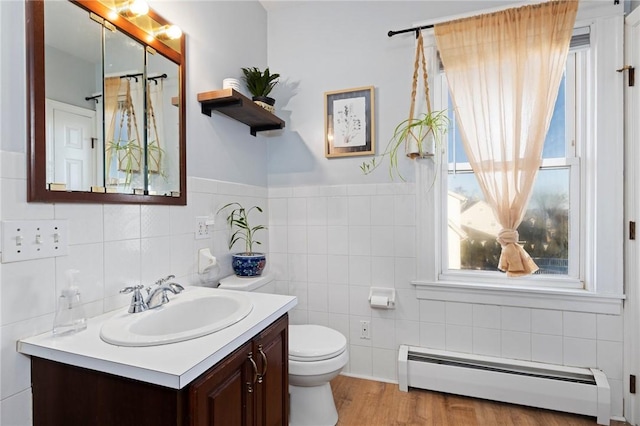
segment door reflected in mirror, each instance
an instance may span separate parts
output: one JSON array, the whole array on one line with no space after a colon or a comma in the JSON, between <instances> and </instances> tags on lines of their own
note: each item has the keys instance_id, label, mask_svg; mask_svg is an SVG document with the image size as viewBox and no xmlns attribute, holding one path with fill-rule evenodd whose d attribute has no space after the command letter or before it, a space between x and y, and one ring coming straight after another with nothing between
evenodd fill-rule
<instances>
[{"instance_id":1,"label":"door reflected in mirror","mask_svg":"<svg viewBox=\"0 0 640 426\"><path fill-rule=\"evenodd\" d=\"M101 146L101 115L99 105L92 99L85 98L102 91L102 26L89 18L87 12L69 2L50 1L44 3L45 11L45 68L47 144L46 155L47 180L44 184L48 187L48 183L65 184L67 189L74 191L90 191L92 186L101 184L99 167L102 163ZM68 25L75 21L78 25Z\"/></svg>"},{"instance_id":2,"label":"door reflected in mirror","mask_svg":"<svg viewBox=\"0 0 640 426\"><path fill-rule=\"evenodd\" d=\"M29 201L82 201L167 204L186 205L184 75L184 35L179 41L162 42L149 36L154 27L162 27L170 24L152 11L143 19L126 20L112 15L107 2L46 0L42 1L27 1L27 36L29 99Z\"/></svg>"}]
</instances>

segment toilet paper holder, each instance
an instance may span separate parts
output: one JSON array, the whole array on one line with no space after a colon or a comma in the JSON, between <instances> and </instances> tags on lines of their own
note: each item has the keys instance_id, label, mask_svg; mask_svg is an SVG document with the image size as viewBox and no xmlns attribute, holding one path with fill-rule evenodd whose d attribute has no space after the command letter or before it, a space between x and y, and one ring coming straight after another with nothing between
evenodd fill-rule
<instances>
[{"instance_id":1,"label":"toilet paper holder","mask_svg":"<svg viewBox=\"0 0 640 426\"><path fill-rule=\"evenodd\" d=\"M385 309L394 309L395 305L396 293L394 288L389 288L371 287L369 295L369 302L372 308Z\"/></svg>"}]
</instances>

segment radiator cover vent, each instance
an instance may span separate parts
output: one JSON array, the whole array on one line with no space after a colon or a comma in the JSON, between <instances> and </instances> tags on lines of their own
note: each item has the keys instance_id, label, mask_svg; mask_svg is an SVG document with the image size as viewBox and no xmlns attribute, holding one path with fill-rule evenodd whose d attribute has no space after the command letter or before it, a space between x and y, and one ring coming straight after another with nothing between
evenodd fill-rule
<instances>
[{"instance_id":1,"label":"radiator cover vent","mask_svg":"<svg viewBox=\"0 0 640 426\"><path fill-rule=\"evenodd\" d=\"M610 416L610 388L606 377L602 371L596 369L568 367L554 365L452 352L402 345L399 352L399 385L401 390L406 391L411 387L524 405L597 417L598 424L608 425Z\"/></svg>"},{"instance_id":2,"label":"radiator cover vent","mask_svg":"<svg viewBox=\"0 0 640 426\"><path fill-rule=\"evenodd\" d=\"M482 370L542 378L553 380L558 380L591 385L596 385L595 378L591 372L581 372L550 370L543 367L522 366L505 364L504 362L499 362L457 357L448 355L439 355L408 351L408 361L430 362L430 363Z\"/></svg>"}]
</instances>

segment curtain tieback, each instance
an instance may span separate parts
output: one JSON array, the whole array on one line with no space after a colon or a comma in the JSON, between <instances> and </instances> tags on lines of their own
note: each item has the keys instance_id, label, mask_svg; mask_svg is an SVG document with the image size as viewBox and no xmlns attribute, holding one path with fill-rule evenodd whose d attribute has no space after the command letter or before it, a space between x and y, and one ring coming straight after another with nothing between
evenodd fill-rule
<instances>
[{"instance_id":1,"label":"curtain tieback","mask_svg":"<svg viewBox=\"0 0 640 426\"><path fill-rule=\"evenodd\" d=\"M497 240L501 245L503 247L508 244L516 244L519 240L519 234L517 230L505 228L500 231L498 235Z\"/></svg>"},{"instance_id":2,"label":"curtain tieback","mask_svg":"<svg viewBox=\"0 0 640 426\"><path fill-rule=\"evenodd\" d=\"M515 277L528 275L538 270L538 267L525 250L518 244L519 238L519 233L513 229L505 228L500 231L496 240L501 244L502 248L498 269L507 272L507 276Z\"/></svg>"}]
</instances>

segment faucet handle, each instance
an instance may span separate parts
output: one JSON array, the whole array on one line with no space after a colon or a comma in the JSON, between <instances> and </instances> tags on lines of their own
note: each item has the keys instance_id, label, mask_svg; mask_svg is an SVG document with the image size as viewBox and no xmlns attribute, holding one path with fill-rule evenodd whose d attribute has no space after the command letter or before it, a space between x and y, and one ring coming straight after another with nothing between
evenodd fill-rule
<instances>
[{"instance_id":1,"label":"faucet handle","mask_svg":"<svg viewBox=\"0 0 640 426\"><path fill-rule=\"evenodd\" d=\"M120 290L120 293L125 294L133 292L137 290L139 290L143 287L145 287L141 284L138 285L130 287L126 287Z\"/></svg>"},{"instance_id":2,"label":"faucet handle","mask_svg":"<svg viewBox=\"0 0 640 426\"><path fill-rule=\"evenodd\" d=\"M121 294L125 294L138 291L143 288L143 285L138 285L136 286L129 286L124 288L119 291Z\"/></svg>"},{"instance_id":3,"label":"faucet handle","mask_svg":"<svg viewBox=\"0 0 640 426\"><path fill-rule=\"evenodd\" d=\"M164 278L162 278L156 281L155 284L156 285L161 285L166 282L170 280L171 279L176 278L174 277L176 276L171 274Z\"/></svg>"},{"instance_id":4,"label":"faucet handle","mask_svg":"<svg viewBox=\"0 0 640 426\"><path fill-rule=\"evenodd\" d=\"M148 309L147 303L145 301L140 291L141 288L143 288L143 285L139 285L135 286L129 286L124 288L119 291L124 294L133 292L130 306L128 312L131 313L136 313L144 311Z\"/></svg>"}]
</instances>

